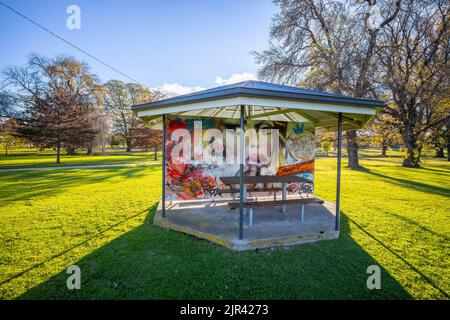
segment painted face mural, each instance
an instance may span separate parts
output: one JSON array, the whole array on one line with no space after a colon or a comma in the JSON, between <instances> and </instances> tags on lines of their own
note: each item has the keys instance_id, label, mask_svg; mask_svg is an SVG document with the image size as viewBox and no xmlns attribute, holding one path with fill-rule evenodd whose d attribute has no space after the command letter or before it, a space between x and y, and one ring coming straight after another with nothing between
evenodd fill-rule
<instances>
[{"instance_id":1,"label":"painted face mural","mask_svg":"<svg viewBox=\"0 0 450 320\"><path fill-rule=\"evenodd\" d=\"M217 197L217 189L223 187L219 177L228 176L238 176L240 165L240 132L238 119L206 118L196 118L169 115L166 121L166 194L168 198L174 200L180 199L184 200ZM303 123L292 123L269 121L254 121L248 120L245 132L245 152L243 157L245 174L250 176L265 175L283 175L292 174L299 175L312 181L314 177L314 134L305 130ZM298 185L294 183L288 186L288 191L295 193L313 193L313 184Z\"/></svg>"}]
</instances>

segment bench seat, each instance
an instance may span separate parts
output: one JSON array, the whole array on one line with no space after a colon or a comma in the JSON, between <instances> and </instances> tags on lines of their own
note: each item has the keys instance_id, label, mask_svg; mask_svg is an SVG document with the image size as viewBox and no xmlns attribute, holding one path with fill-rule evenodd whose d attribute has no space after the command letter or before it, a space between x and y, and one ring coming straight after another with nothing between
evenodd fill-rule
<instances>
[{"instance_id":1,"label":"bench seat","mask_svg":"<svg viewBox=\"0 0 450 320\"><path fill-rule=\"evenodd\" d=\"M281 206L288 205L299 205L312 203L316 203L323 204L324 200L316 198L302 198L300 199L286 199L285 201L281 200L267 201L245 201L243 204L245 209L246 208L269 207ZM240 203L236 201L232 202L229 202L228 205L230 209L239 209Z\"/></svg>"}]
</instances>

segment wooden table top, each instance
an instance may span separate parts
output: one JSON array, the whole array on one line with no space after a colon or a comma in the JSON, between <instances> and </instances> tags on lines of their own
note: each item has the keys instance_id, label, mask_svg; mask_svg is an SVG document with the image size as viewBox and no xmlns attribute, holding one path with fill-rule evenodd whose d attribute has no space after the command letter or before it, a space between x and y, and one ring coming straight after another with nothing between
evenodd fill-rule
<instances>
[{"instance_id":1,"label":"wooden table top","mask_svg":"<svg viewBox=\"0 0 450 320\"><path fill-rule=\"evenodd\" d=\"M283 176L244 176L244 184L270 183L312 183L313 181L294 175L285 175ZM240 184L240 176L230 176L228 177L221 177L219 178L225 185Z\"/></svg>"}]
</instances>

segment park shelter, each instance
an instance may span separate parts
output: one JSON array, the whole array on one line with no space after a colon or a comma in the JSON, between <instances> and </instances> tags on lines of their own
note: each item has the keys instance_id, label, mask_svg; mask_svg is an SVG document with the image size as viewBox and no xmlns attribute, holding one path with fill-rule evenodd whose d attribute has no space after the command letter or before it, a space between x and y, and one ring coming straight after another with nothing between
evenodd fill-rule
<instances>
[{"instance_id":1,"label":"park shelter","mask_svg":"<svg viewBox=\"0 0 450 320\"><path fill-rule=\"evenodd\" d=\"M299 243L339 237L342 131L362 128L385 104L380 101L362 99L264 82L250 80L153 102L132 106L133 111L152 128L163 129L162 198L154 220L155 224L194 235L239 250ZM209 125L224 129L230 127L238 129L238 153L239 161L238 165L211 169L191 170L189 174L181 173L188 167L168 160L168 148L173 130L181 127L186 131L191 130L195 120L203 121ZM337 131L337 158L336 203L298 199L293 195L287 195L286 184L302 181L310 182L314 171L314 150L310 151L316 128ZM271 168L264 168L251 179L244 170L249 170L246 132L252 125L262 129L268 127L274 132L281 128L285 133L280 138L284 149L280 153L284 163L275 171ZM213 185L227 182L232 191L225 191L222 186L213 192L211 197L206 196L208 189L191 192L179 185L182 178L192 184L192 177ZM276 200L278 189L274 187L254 188L258 182L282 182L282 214L275 208L280 205L280 200ZM259 198L249 200L249 189L256 191L273 191L273 200L267 201L267 192ZM286 204L301 203L301 210L290 206L286 211ZM248 224L244 222L244 214L249 216ZM308 220L304 221L305 205L306 211ZM173 175L168 174L169 170L176 170ZM223 177L217 177L217 172L222 172ZM255 211L255 224L253 220L253 207ZM233 200L225 199L232 194ZM255 185L247 187L252 180ZM299 190L300 198L305 198ZM281 178L284 172L290 173ZM296 219L300 213L302 219ZM306 151L307 157L302 157ZM203 173L209 170L209 175Z\"/></svg>"}]
</instances>

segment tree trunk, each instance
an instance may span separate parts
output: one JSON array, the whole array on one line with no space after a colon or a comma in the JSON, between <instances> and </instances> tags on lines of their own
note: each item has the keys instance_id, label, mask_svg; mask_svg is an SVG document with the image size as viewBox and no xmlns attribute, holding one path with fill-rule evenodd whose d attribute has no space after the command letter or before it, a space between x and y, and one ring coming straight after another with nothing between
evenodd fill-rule
<instances>
[{"instance_id":1,"label":"tree trunk","mask_svg":"<svg viewBox=\"0 0 450 320\"><path fill-rule=\"evenodd\" d=\"M56 151L57 151L56 164L60 164L60 153L61 147L62 146L58 145Z\"/></svg>"},{"instance_id":2,"label":"tree trunk","mask_svg":"<svg viewBox=\"0 0 450 320\"><path fill-rule=\"evenodd\" d=\"M75 148L71 146L67 146L66 151L67 155L74 155L75 153L76 148L75 150Z\"/></svg>"},{"instance_id":3,"label":"tree trunk","mask_svg":"<svg viewBox=\"0 0 450 320\"><path fill-rule=\"evenodd\" d=\"M403 161L403 167L415 168L419 168L420 167L419 162L419 147L417 144L417 140L412 132L411 133L412 129L411 129L404 135L403 139L406 146L407 152L406 156Z\"/></svg>"},{"instance_id":4,"label":"tree trunk","mask_svg":"<svg viewBox=\"0 0 450 320\"><path fill-rule=\"evenodd\" d=\"M403 167L415 168L419 168L420 167L417 154L418 154L418 152L417 148L408 144L407 147L407 155L404 159L403 163Z\"/></svg>"},{"instance_id":5,"label":"tree trunk","mask_svg":"<svg viewBox=\"0 0 450 320\"><path fill-rule=\"evenodd\" d=\"M106 148L106 144L102 139L101 148L101 154L102 156L106 156L107 154Z\"/></svg>"},{"instance_id":6,"label":"tree trunk","mask_svg":"<svg viewBox=\"0 0 450 320\"><path fill-rule=\"evenodd\" d=\"M126 152L131 152L132 150L131 137L129 140L127 137L126 142Z\"/></svg>"},{"instance_id":7,"label":"tree trunk","mask_svg":"<svg viewBox=\"0 0 450 320\"><path fill-rule=\"evenodd\" d=\"M447 139L447 161L450 161L450 118L448 118L446 125L447 133L446 137Z\"/></svg>"},{"instance_id":8,"label":"tree trunk","mask_svg":"<svg viewBox=\"0 0 450 320\"><path fill-rule=\"evenodd\" d=\"M388 147L385 140L383 138L383 140L381 148L381 155L382 157L386 157L387 153L387 149Z\"/></svg>"},{"instance_id":9,"label":"tree trunk","mask_svg":"<svg viewBox=\"0 0 450 320\"><path fill-rule=\"evenodd\" d=\"M87 145L87 150L86 155L93 155L93 147L94 146L90 145L88 147Z\"/></svg>"},{"instance_id":10,"label":"tree trunk","mask_svg":"<svg viewBox=\"0 0 450 320\"><path fill-rule=\"evenodd\" d=\"M350 130L346 132L347 142L348 165L349 168L354 169L358 169L360 168L358 156L358 145L356 139L357 133L356 135L356 130Z\"/></svg>"},{"instance_id":11,"label":"tree trunk","mask_svg":"<svg viewBox=\"0 0 450 320\"><path fill-rule=\"evenodd\" d=\"M154 159L156 162L157 158L157 146L155 146L154 149Z\"/></svg>"},{"instance_id":12,"label":"tree trunk","mask_svg":"<svg viewBox=\"0 0 450 320\"><path fill-rule=\"evenodd\" d=\"M421 158L422 154L423 146L421 146L419 147L418 148L417 161L420 165L421 161Z\"/></svg>"},{"instance_id":13,"label":"tree trunk","mask_svg":"<svg viewBox=\"0 0 450 320\"><path fill-rule=\"evenodd\" d=\"M445 147L441 146L436 149L436 153L435 157L439 158L443 158L445 157L444 152L444 148Z\"/></svg>"},{"instance_id":14,"label":"tree trunk","mask_svg":"<svg viewBox=\"0 0 450 320\"><path fill-rule=\"evenodd\" d=\"M447 161L450 161L450 139L448 139L447 144Z\"/></svg>"}]
</instances>

